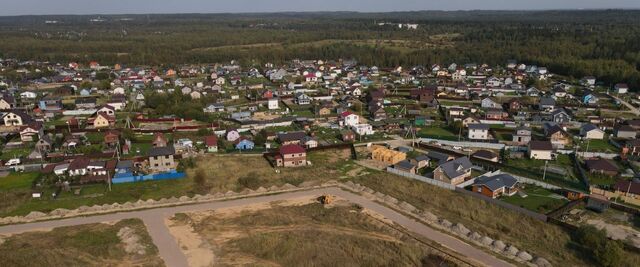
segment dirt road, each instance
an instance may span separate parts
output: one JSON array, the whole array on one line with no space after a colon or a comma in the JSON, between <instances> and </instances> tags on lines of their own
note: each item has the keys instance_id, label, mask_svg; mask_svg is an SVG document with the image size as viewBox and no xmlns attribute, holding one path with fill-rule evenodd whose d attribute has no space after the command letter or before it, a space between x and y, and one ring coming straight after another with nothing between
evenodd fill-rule
<instances>
[{"instance_id":1,"label":"dirt road","mask_svg":"<svg viewBox=\"0 0 640 267\"><path fill-rule=\"evenodd\" d=\"M348 192L336 187L318 189L241 199L163 208L135 211L66 219L5 226L0 227L0 234L12 234L43 229L49 229L57 227L116 221L131 218L139 218L143 220L153 241L158 248L161 257L169 267L175 266L180 267L187 266L187 259L164 223L165 219L177 213L196 211L203 211L224 208L230 208L262 203L285 200L293 198L310 197L318 196L322 194L331 194L348 200L380 214L400 225L408 230L421 235L465 256L481 265L490 266L513 266L501 260L486 252L467 244L456 238L440 232L393 210L358 195Z\"/></svg>"}]
</instances>

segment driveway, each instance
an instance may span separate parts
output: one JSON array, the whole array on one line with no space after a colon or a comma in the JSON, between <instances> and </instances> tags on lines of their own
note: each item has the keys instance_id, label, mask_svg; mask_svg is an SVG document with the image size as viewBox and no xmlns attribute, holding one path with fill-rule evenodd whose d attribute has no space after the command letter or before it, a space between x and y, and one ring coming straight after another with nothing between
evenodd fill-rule
<instances>
[{"instance_id":1,"label":"driveway","mask_svg":"<svg viewBox=\"0 0 640 267\"><path fill-rule=\"evenodd\" d=\"M65 226L117 221L130 218L139 218L143 220L153 241L158 248L160 256L169 267L187 267L187 259L164 223L165 219L170 217L177 213L198 211L202 211L236 207L303 197L314 197L324 194L332 194L380 214L412 232L421 235L465 256L479 265L490 266L512 266L512 265L493 256L454 237L435 230L413 219L363 197L336 187L318 189L232 200L171 207L160 208L138 211L124 212L86 217L80 217L65 219L4 226L0 227L0 234L13 234Z\"/></svg>"}]
</instances>

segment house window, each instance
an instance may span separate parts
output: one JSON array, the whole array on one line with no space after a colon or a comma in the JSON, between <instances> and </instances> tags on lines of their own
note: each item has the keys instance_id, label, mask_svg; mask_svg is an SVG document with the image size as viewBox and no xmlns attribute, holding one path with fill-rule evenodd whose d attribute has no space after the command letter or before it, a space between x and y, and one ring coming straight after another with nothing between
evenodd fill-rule
<instances>
[{"instance_id":1,"label":"house window","mask_svg":"<svg viewBox=\"0 0 640 267\"><path fill-rule=\"evenodd\" d=\"M157 167L160 165L157 163L155 163L154 166Z\"/></svg>"},{"instance_id":2,"label":"house window","mask_svg":"<svg viewBox=\"0 0 640 267\"><path fill-rule=\"evenodd\" d=\"M478 187L477 190L478 193L481 193L482 192L482 188L480 187Z\"/></svg>"}]
</instances>

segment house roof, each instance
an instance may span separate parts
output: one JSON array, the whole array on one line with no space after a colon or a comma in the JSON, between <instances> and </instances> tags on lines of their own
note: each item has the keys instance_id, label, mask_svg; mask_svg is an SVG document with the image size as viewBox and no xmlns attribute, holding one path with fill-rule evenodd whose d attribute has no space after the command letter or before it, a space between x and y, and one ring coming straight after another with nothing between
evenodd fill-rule
<instances>
[{"instance_id":1,"label":"house roof","mask_svg":"<svg viewBox=\"0 0 640 267\"><path fill-rule=\"evenodd\" d=\"M278 134L278 139L281 141L279 142L298 141L302 141L306 135L306 134L307 133L299 131L301 132L296 132L282 133Z\"/></svg>"},{"instance_id":2,"label":"house roof","mask_svg":"<svg viewBox=\"0 0 640 267\"><path fill-rule=\"evenodd\" d=\"M84 169L88 166L90 162L89 158L83 157L77 157L79 158L75 158L70 164L68 168L68 170Z\"/></svg>"},{"instance_id":3,"label":"house roof","mask_svg":"<svg viewBox=\"0 0 640 267\"><path fill-rule=\"evenodd\" d=\"M440 165L446 162L450 157L449 155L442 153L433 151L429 151L427 154L427 157L431 158L429 159L437 160L438 164Z\"/></svg>"},{"instance_id":4,"label":"house roof","mask_svg":"<svg viewBox=\"0 0 640 267\"><path fill-rule=\"evenodd\" d=\"M618 171L618 167L614 164L608 160L600 158L599 159L595 159L585 160L585 164L587 168L587 169L591 170L604 171L612 172L616 172Z\"/></svg>"},{"instance_id":5,"label":"house roof","mask_svg":"<svg viewBox=\"0 0 640 267\"><path fill-rule=\"evenodd\" d=\"M614 189L618 191L625 192L629 191L628 192L636 195L640 195L640 182L623 180L620 180L614 184Z\"/></svg>"},{"instance_id":6,"label":"house roof","mask_svg":"<svg viewBox=\"0 0 640 267\"><path fill-rule=\"evenodd\" d=\"M280 147L280 151L279 149L281 155L290 154L295 154L304 153L306 152L304 148L302 146L294 144L290 144L292 145L287 145Z\"/></svg>"},{"instance_id":7,"label":"house roof","mask_svg":"<svg viewBox=\"0 0 640 267\"><path fill-rule=\"evenodd\" d=\"M553 147L550 141L531 141L529 144L529 148L532 150L545 150L552 151L553 149Z\"/></svg>"},{"instance_id":8,"label":"house roof","mask_svg":"<svg viewBox=\"0 0 640 267\"><path fill-rule=\"evenodd\" d=\"M596 126L592 124L585 124L581 127L581 131L582 130L586 132L593 131L591 130L596 130L603 131L601 130Z\"/></svg>"},{"instance_id":9,"label":"house roof","mask_svg":"<svg viewBox=\"0 0 640 267\"><path fill-rule=\"evenodd\" d=\"M395 164L395 167L399 167L399 168L408 170L414 168L415 168L415 164L414 166L409 160L404 160Z\"/></svg>"},{"instance_id":10,"label":"house roof","mask_svg":"<svg viewBox=\"0 0 640 267\"><path fill-rule=\"evenodd\" d=\"M217 146L217 141L218 143L217 136L213 135L212 135L205 137L205 145L208 146Z\"/></svg>"},{"instance_id":11,"label":"house roof","mask_svg":"<svg viewBox=\"0 0 640 267\"><path fill-rule=\"evenodd\" d=\"M494 153L490 151L486 150L479 150L473 154L472 153L472 157L482 158L487 159L492 159L497 157L497 154Z\"/></svg>"},{"instance_id":12,"label":"house roof","mask_svg":"<svg viewBox=\"0 0 640 267\"><path fill-rule=\"evenodd\" d=\"M490 128L490 126L486 124L468 124L469 129L480 130L489 130Z\"/></svg>"},{"instance_id":13,"label":"house roof","mask_svg":"<svg viewBox=\"0 0 640 267\"><path fill-rule=\"evenodd\" d=\"M463 174L472 167L472 163L470 161L468 157L461 157L454 160L446 162L439 166L439 168L443 171L446 176L451 178L456 177L457 177Z\"/></svg>"},{"instance_id":14,"label":"house roof","mask_svg":"<svg viewBox=\"0 0 640 267\"><path fill-rule=\"evenodd\" d=\"M168 147L154 147L149 150L148 153L150 157L163 156L171 155L175 154L175 150L174 147L170 146L166 146Z\"/></svg>"},{"instance_id":15,"label":"house roof","mask_svg":"<svg viewBox=\"0 0 640 267\"><path fill-rule=\"evenodd\" d=\"M540 100L539 104L542 105L555 105L556 101L553 98L549 97L541 97Z\"/></svg>"},{"instance_id":16,"label":"house roof","mask_svg":"<svg viewBox=\"0 0 640 267\"><path fill-rule=\"evenodd\" d=\"M508 188L512 188L516 185L518 181L512 176L508 174L500 174L493 176L483 176L476 178L474 185L483 185L493 191L504 187Z\"/></svg>"}]
</instances>

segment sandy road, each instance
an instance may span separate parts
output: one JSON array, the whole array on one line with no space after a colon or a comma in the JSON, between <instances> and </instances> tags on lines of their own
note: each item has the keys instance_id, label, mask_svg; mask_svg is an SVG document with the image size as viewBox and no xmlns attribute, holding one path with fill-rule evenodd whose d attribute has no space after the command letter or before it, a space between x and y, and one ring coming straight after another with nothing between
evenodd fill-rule
<instances>
[{"instance_id":1,"label":"sandy road","mask_svg":"<svg viewBox=\"0 0 640 267\"><path fill-rule=\"evenodd\" d=\"M109 214L86 217L79 217L66 219L5 226L0 227L0 234L12 234L49 228L115 221L131 218L139 218L143 220L153 241L158 248L160 256L168 267L184 267L188 266L186 257L182 252L176 241L169 232L164 220L177 213L184 212L213 210L223 208L230 208L302 197L312 197L324 194L332 194L380 214L412 232L419 234L467 257L480 265L491 266L512 266L512 265L493 256L458 239L435 230L421 223L391 209L360 196L335 187L318 189L232 200L153 209Z\"/></svg>"}]
</instances>

